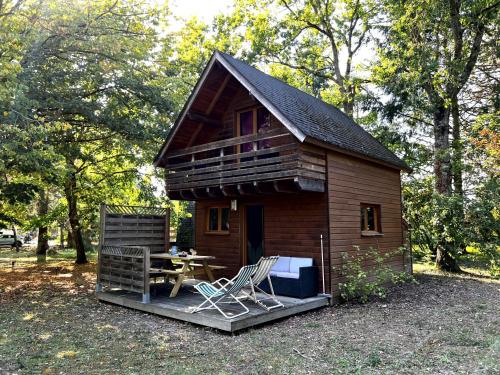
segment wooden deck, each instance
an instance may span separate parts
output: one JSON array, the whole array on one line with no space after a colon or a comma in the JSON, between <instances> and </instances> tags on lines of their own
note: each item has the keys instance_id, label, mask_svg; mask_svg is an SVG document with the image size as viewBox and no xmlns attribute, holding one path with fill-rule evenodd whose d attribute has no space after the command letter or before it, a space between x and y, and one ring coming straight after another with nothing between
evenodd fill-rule
<instances>
[{"instance_id":1,"label":"wooden deck","mask_svg":"<svg viewBox=\"0 0 500 375\"><path fill-rule=\"evenodd\" d=\"M151 286L151 302L146 304L141 302L142 294L119 290L114 290L96 293L99 300L134 309L200 325L217 329L228 332L233 332L319 308L328 305L328 297L318 296L305 299L299 299L288 297L278 297L285 307L274 309L268 312L249 301L244 303L250 309L249 313L234 319L228 320L215 310L205 310L194 314L189 312L203 301L203 297L196 293L191 285L184 285L174 299L168 297L171 286L167 286L157 284ZM241 311L241 307L231 304L225 304L223 307L224 311Z\"/></svg>"}]
</instances>

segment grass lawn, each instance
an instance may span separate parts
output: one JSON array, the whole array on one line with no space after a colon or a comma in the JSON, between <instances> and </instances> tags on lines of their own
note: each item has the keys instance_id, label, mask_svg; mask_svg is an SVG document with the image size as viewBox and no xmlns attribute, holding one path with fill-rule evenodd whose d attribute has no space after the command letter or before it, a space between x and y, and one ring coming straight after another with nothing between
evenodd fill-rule
<instances>
[{"instance_id":1,"label":"grass lawn","mask_svg":"<svg viewBox=\"0 0 500 375\"><path fill-rule=\"evenodd\" d=\"M423 264L415 264L417 284L408 284L391 289L388 299L363 305L349 304L332 307L294 317L232 336L215 331L98 302L94 296L95 262L82 266L74 266L70 260L71 252L52 257L45 265L37 265L32 252L15 253L8 249L0 249L0 374L245 374L327 374L344 373L375 374L500 374L500 283L481 275L468 274L458 275L442 274ZM13 269L11 261L13 255L17 258Z\"/></svg>"}]
</instances>

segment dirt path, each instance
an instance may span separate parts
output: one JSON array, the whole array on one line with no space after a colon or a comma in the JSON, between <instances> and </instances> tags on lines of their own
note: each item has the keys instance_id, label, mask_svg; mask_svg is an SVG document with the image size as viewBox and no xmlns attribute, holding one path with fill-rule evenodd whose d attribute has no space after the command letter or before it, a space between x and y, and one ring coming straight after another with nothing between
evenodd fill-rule
<instances>
[{"instance_id":1,"label":"dirt path","mask_svg":"<svg viewBox=\"0 0 500 375\"><path fill-rule=\"evenodd\" d=\"M500 372L500 283L484 279L424 274L417 274L418 284L409 284L393 289L386 301L360 305L346 305L324 309L231 336L202 328L97 302L93 294L94 266L74 267L70 262L60 261L42 267L20 264L20 269L0 268L0 374L29 374L33 373L56 374L201 374L205 373L226 374L320 374L343 373L378 374L494 374Z\"/></svg>"}]
</instances>

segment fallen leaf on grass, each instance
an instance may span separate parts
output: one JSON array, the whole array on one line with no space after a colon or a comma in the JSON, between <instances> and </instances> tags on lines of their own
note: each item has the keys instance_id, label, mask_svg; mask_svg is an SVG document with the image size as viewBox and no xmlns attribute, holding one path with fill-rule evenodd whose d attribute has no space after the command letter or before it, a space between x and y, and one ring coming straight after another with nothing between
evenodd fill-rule
<instances>
[{"instance_id":1,"label":"fallen leaf on grass","mask_svg":"<svg viewBox=\"0 0 500 375\"><path fill-rule=\"evenodd\" d=\"M28 313L24 315L22 319L24 321L32 320L35 316L36 315L32 313Z\"/></svg>"},{"instance_id":2,"label":"fallen leaf on grass","mask_svg":"<svg viewBox=\"0 0 500 375\"><path fill-rule=\"evenodd\" d=\"M57 353L56 357L61 359L66 358L71 358L75 357L78 353L79 352L71 351L62 351L58 353Z\"/></svg>"}]
</instances>

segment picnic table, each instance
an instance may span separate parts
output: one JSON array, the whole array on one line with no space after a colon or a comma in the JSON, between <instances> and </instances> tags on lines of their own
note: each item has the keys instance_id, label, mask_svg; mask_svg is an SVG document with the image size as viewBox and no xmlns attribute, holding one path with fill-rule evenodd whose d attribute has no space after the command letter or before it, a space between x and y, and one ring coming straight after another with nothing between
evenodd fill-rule
<instances>
[{"instance_id":1,"label":"picnic table","mask_svg":"<svg viewBox=\"0 0 500 375\"><path fill-rule=\"evenodd\" d=\"M172 270L163 270L159 271L169 275L174 276L176 280L175 284L170 294L171 298L176 296L181 286L183 281L186 277L202 275L206 275L211 282L215 281L212 271L214 269L221 269L226 267L210 265L209 261L216 259L212 256L192 255L181 256L177 255L172 255L168 253L157 253L149 255L151 259L167 259L183 265L180 269Z\"/></svg>"}]
</instances>

